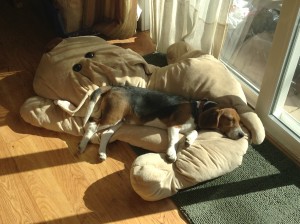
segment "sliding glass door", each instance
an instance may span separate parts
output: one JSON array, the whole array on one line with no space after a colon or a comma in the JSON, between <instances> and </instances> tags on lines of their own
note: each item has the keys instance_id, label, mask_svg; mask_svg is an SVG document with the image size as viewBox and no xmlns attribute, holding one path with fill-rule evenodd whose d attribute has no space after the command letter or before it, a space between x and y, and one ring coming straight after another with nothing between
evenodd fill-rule
<instances>
[{"instance_id":1,"label":"sliding glass door","mask_svg":"<svg viewBox=\"0 0 300 224\"><path fill-rule=\"evenodd\" d=\"M247 96L248 101L263 121L267 134L294 158L300 162L300 64L299 60L300 54L299 13L300 1L289 0L279 1L256 1L234 0L229 15L227 34L221 52L220 58L241 82Z\"/></svg>"}]
</instances>

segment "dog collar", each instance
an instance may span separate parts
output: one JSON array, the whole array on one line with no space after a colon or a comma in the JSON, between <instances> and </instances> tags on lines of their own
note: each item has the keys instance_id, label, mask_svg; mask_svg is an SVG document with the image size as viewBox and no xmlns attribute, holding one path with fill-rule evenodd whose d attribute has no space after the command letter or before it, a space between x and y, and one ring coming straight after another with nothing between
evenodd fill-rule
<instances>
[{"instance_id":1,"label":"dog collar","mask_svg":"<svg viewBox=\"0 0 300 224\"><path fill-rule=\"evenodd\" d=\"M192 101L193 108L192 111L193 116L195 119L196 123L198 123L198 120L199 114L209 109L217 106L217 103L212 101L207 100L209 99L204 99L202 100L196 101Z\"/></svg>"},{"instance_id":2,"label":"dog collar","mask_svg":"<svg viewBox=\"0 0 300 224\"><path fill-rule=\"evenodd\" d=\"M217 106L217 103L213 101L209 101L208 99L202 99L204 100L196 101L198 110L199 112L203 112L209 109Z\"/></svg>"}]
</instances>

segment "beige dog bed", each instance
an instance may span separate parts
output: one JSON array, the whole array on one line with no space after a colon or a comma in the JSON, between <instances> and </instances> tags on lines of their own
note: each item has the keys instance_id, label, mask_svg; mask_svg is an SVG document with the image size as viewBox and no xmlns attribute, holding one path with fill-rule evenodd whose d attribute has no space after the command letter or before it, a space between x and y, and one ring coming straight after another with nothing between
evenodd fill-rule
<instances>
[{"instance_id":1,"label":"beige dog bed","mask_svg":"<svg viewBox=\"0 0 300 224\"><path fill-rule=\"evenodd\" d=\"M191 47L182 42L170 46L167 54L169 65L161 68L149 64L138 54L129 49L125 49L109 44L101 38L90 36L64 39L48 52L43 55L35 75L33 86L37 95L28 99L21 108L20 113L24 120L35 126L79 136L83 135L82 121L91 92L99 86L108 85L130 85L159 90L182 95L191 99L201 99L205 98L235 107L240 115L247 136L238 140L232 140L215 131L202 130L194 144L187 148L181 142L178 147L177 160L174 164L166 163L164 152L167 146L167 135L166 130L150 127L130 125L123 125L113 136L111 141L119 140L154 152L138 156L132 165L130 178L133 189L144 199L152 201L162 199L175 194L180 190L227 173L241 165L243 156L246 152L249 142L259 144L264 140L265 134L263 126L259 118L246 104L246 99L240 85L229 73L222 63L210 55L204 55L199 51L192 50ZM99 143L99 136L95 134L91 140L95 143ZM97 116L97 109L93 116Z\"/></svg>"}]
</instances>

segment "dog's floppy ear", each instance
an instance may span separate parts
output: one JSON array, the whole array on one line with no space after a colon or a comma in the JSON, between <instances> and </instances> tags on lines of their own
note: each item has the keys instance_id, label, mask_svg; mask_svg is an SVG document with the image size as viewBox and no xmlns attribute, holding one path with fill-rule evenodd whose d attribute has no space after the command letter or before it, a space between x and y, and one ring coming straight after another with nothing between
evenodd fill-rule
<instances>
[{"instance_id":1,"label":"dog's floppy ear","mask_svg":"<svg viewBox=\"0 0 300 224\"><path fill-rule=\"evenodd\" d=\"M198 127L202 129L214 129L218 128L219 119L221 115L222 112L223 111L218 108L214 107L215 108L211 108L200 113L198 119Z\"/></svg>"}]
</instances>

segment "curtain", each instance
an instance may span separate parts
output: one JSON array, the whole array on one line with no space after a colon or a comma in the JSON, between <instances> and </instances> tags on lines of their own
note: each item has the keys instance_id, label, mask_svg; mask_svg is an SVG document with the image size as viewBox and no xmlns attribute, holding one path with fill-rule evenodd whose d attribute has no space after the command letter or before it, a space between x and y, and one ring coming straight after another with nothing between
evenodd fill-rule
<instances>
[{"instance_id":1,"label":"curtain","mask_svg":"<svg viewBox=\"0 0 300 224\"><path fill-rule=\"evenodd\" d=\"M95 14L93 30L101 33L105 35L110 38L117 39L125 39L131 37L135 34L137 26L137 0L91 0L95 3L92 6Z\"/></svg>"},{"instance_id":2,"label":"curtain","mask_svg":"<svg viewBox=\"0 0 300 224\"><path fill-rule=\"evenodd\" d=\"M58 10L61 18L62 16L63 30L68 34L92 34L99 33L104 35L109 38L116 39L123 39L131 37L136 33L137 23L137 0L53 0L53 4Z\"/></svg>"},{"instance_id":3,"label":"curtain","mask_svg":"<svg viewBox=\"0 0 300 224\"><path fill-rule=\"evenodd\" d=\"M223 40L226 27L226 21L229 8L231 4L231 0L165 0L150 0L150 34L157 47L157 51L164 53L170 45L181 40L185 41L194 48L202 51L205 53L212 54L216 57L218 57Z\"/></svg>"}]
</instances>

